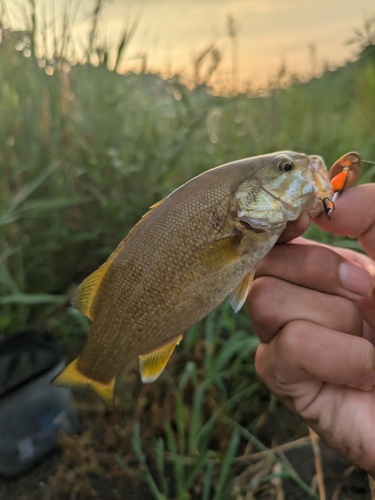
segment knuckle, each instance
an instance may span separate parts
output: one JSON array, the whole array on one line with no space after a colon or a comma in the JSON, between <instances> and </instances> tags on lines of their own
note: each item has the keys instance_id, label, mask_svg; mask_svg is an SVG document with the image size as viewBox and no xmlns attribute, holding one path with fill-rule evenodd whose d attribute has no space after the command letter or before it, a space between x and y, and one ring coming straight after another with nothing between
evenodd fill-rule
<instances>
[{"instance_id":1,"label":"knuckle","mask_svg":"<svg viewBox=\"0 0 375 500\"><path fill-rule=\"evenodd\" d=\"M264 347L262 344L258 346L255 357L255 369L259 377L260 377L264 382L267 374L267 372L265 364L265 359L263 353Z\"/></svg>"},{"instance_id":2,"label":"knuckle","mask_svg":"<svg viewBox=\"0 0 375 500\"><path fill-rule=\"evenodd\" d=\"M272 364L267 353L268 349L268 344L260 344L257 349L255 359L255 369L260 379L269 387L271 387L272 371Z\"/></svg>"},{"instance_id":3,"label":"knuckle","mask_svg":"<svg viewBox=\"0 0 375 500\"><path fill-rule=\"evenodd\" d=\"M373 378L375 371L375 350L373 345L369 342L363 339L365 343L364 345L362 359L360 365L359 363L360 369L358 372L359 378L359 382L364 390L368 390L372 387L373 383Z\"/></svg>"},{"instance_id":4,"label":"knuckle","mask_svg":"<svg viewBox=\"0 0 375 500\"><path fill-rule=\"evenodd\" d=\"M271 392L278 393L278 384L277 380L278 370L278 363L274 355L274 351L271 344L260 344L256 352L255 361L255 368L257 373L259 377L268 388Z\"/></svg>"},{"instance_id":5,"label":"knuckle","mask_svg":"<svg viewBox=\"0 0 375 500\"><path fill-rule=\"evenodd\" d=\"M272 332L276 332L278 329L279 318L280 314L279 307L279 302L277 299L281 285L281 281L276 278L268 277L262 277L255 280L250 291L247 301L247 308L250 320L255 331L260 338L264 341L270 340L273 337Z\"/></svg>"},{"instance_id":6,"label":"knuckle","mask_svg":"<svg viewBox=\"0 0 375 500\"><path fill-rule=\"evenodd\" d=\"M306 322L302 320L295 320L286 324L281 330L278 335L278 337L280 356L287 362L291 362L300 358L306 344Z\"/></svg>"},{"instance_id":7,"label":"knuckle","mask_svg":"<svg viewBox=\"0 0 375 500\"><path fill-rule=\"evenodd\" d=\"M275 288L277 288L277 284L278 280L275 278L264 276L256 279L252 285L250 292L248 296L247 303L248 311L251 318L256 317L262 316L275 293Z\"/></svg>"},{"instance_id":8,"label":"knuckle","mask_svg":"<svg viewBox=\"0 0 375 500\"><path fill-rule=\"evenodd\" d=\"M351 315L352 325L352 331L357 332L358 332L358 336L362 334L363 326L363 321L362 316L358 308L354 302L349 301L351 309L352 309Z\"/></svg>"},{"instance_id":9,"label":"knuckle","mask_svg":"<svg viewBox=\"0 0 375 500\"><path fill-rule=\"evenodd\" d=\"M338 325L338 329L347 333L359 336L362 333L363 323L361 314L356 304L348 299L338 298L337 301L338 305L336 311L341 311L341 313L337 315L340 320L340 324Z\"/></svg>"}]
</instances>

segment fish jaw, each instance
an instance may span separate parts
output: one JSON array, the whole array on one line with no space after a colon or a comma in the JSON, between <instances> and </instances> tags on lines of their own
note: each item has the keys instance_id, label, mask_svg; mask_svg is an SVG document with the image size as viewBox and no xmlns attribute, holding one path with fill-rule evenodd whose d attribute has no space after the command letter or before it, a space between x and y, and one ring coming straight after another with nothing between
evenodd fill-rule
<instances>
[{"instance_id":1,"label":"fish jaw","mask_svg":"<svg viewBox=\"0 0 375 500\"><path fill-rule=\"evenodd\" d=\"M318 217L325 209L327 202L332 200L333 193L328 171L323 160L320 156L314 155L309 156L300 153L285 151L287 152L280 152L277 159L285 159L293 162L295 169L292 180L288 182L287 178L280 177L277 184L269 186L265 188L271 194L278 197L281 201L285 210L285 216L288 221L295 220L303 210L307 212L310 217Z\"/></svg>"},{"instance_id":2,"label":"fish jaw","mask_svg":"<svg viewBox=\"0 0 375 500\"><path fill-rule=\"evenodd\" d=\"M307 169L304 174L307 181L313 185L315 192L315 197L311 200L311 204L306 206L306 210L309 216L313 218L319 216L324 210L325 202L326 200L331 201L333 196L333 192L328 171L323 160L320 156L313 155L309 156L310 161Z\"/></svg>"},{"instance_id":3,"label":"fish jaw","mask_svg":"<svg viewBox=\"0 0 375 500\"><path fill-rule=\"evenodd\" d=\"M304 209L315 206L317 199L315 186L306 178L305 173L309 170L311 161L307 155L285 151L274 155L271 161L266 164L264 168L259 169L255 174L238 187L234 197L234 206L237 216L237 220L248 225L255 230L280 233L285 228L288 221L296 220ZM293 167L291 171L283 172L280 166L284 163L290 163ZM323 207L320 202L320 212ZM312 172L309 177L312 179Z\"/></svg>"},{"instance_id":4,"label":"fish jaw","mask_svg":"<svg viewBox=\"0 0 375 500\"><path fill-rule=\"evenodd\" d=\"M241 230L241 225L248 225L250 229L258 231L264 231L269 232L278 231L282 231L286 225L286 221L283 207L279 200L268 194L266 190L260 189L256 197L256 203L252 203L249 199L249 195L253 186L258 184L256 179L247 182L237 190L235 200L235 204L237 215L235 220L233 226Z\"/></svg>"}]
</instances>

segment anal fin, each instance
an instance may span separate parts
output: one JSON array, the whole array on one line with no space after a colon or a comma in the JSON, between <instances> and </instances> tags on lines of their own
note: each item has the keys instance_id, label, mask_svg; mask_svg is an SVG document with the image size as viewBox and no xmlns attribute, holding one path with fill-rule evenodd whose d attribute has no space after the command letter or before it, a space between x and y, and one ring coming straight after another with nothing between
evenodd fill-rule
<instances>
[{"instance_id":1,"label":"anal fin","mask_svg":"<svg viewBox=\"0 0 375 500\"><path fill-rule=\"evenodd\" d=\"M140 362L140 369L142 381L145 383L150 383L157 379L165 367L176 346L182 339L183 335L179 335L170 342L159 348L147 354L139 356Z\"/></svg>"},{"instance_id":2,"label":"anal fin","mask_svg":"<svg viewBox=\"0 0 375 500\"><path fill-rule=\"evenodd\" d=\"M235 313L239 311L243 305L246 299L249 292L254 279L255 269L253 269L244 277L229 296L229 300L232 307Z\"/></svg>"}]
</instances>

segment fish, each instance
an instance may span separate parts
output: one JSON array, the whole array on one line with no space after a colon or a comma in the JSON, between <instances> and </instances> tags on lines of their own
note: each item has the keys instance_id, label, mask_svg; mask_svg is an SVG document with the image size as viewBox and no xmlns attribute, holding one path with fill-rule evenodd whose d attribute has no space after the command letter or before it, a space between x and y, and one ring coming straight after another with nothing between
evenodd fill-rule
<instances>
[{"instance_id":1,"label":"fish","mask_svg":"<svg viewBox=\"0 0 375 500\"><path fill-rule=\"evenodd\" d=\"M190 327L201 320L228 297L236 313L244 304L254 278L255 268L275 244L289 221L296 220L304 209L312 217L318 216L325 208L323 200L332 197L331 187L326 167L322 158L289 151L281 151L231 162L209 170L192 179L152 206L103 264L82 282L72 299L72 306L92 320L88 338L81 354L54 379L54 384L62 386L89 386L109 404L113 403L116 377L132 360L139 358L141 377L144 383L153 382L161 374L176 346Z\"/></svg>"}]
</instances>

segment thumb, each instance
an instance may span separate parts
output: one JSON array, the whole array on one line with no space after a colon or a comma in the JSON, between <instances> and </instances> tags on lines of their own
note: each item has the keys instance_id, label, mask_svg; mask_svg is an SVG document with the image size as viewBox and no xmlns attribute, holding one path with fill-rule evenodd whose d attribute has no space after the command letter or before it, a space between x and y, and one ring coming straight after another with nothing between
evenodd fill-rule
<instances>
[{"instance_id":1,"label":"thumb","mask_svg":"<svg viewBox=\"0 0 375 500\"><path fill-rule=\"evenodd\" d=\"M344 235L352 238L356 238L363 249L372 259L375 259L375 184L367 184L351 188L343 192L335 203L335 209L331 215L331 221L321 216L312 220L315 224L325 231L331 232L337 235Z\"/></svg>"}]
</instances>

